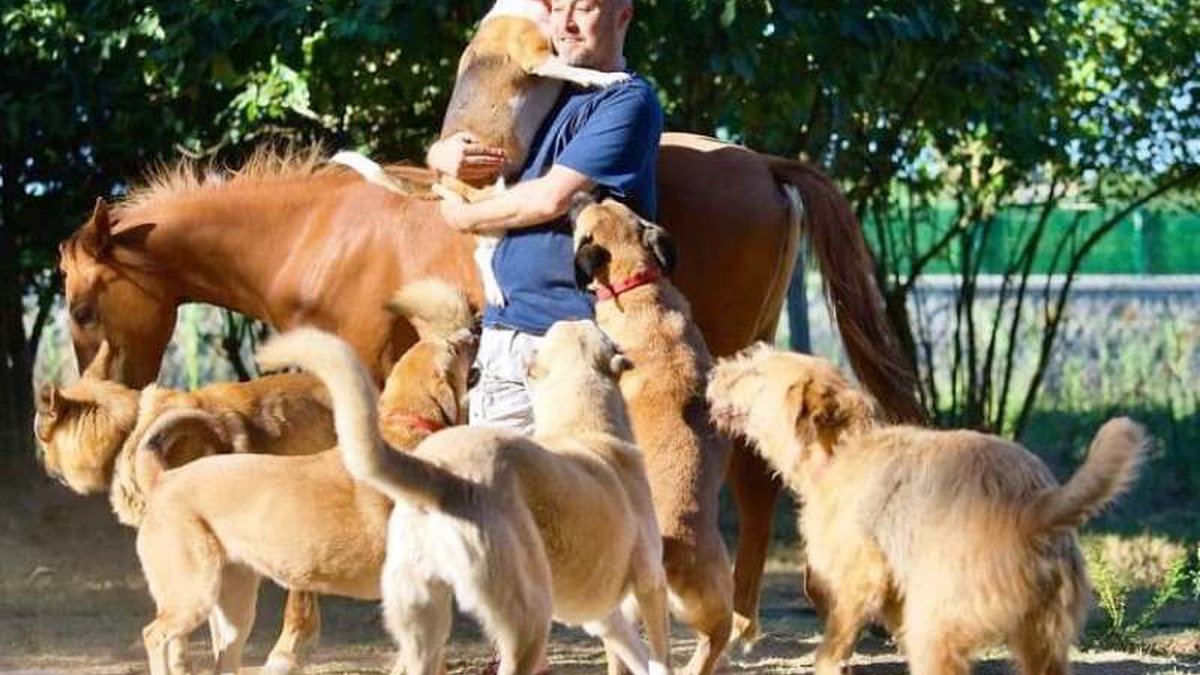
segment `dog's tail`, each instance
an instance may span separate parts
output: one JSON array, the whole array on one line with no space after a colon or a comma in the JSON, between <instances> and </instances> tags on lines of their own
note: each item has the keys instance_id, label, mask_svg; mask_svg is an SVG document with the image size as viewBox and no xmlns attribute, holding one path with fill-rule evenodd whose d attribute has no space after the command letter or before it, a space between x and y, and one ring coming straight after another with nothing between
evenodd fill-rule
<instances>
[{"instance_id":1,"label":"dog's tail","mask_svg":"<svg viewBox=\"0 0 1200 675\"><path fill-rule=\"evenodd\" d=\"M421 340L432 339L444 340L460 330L471 328L475 321L474 316L466 296L461 290L441 280L430 278L407 284L394 295L387 305L388 309L408 319L414 326Z\"/></svg>"},{"instance_id":2,"label":"dog's tail","mask_svg":"<svg viewBox=\"0 0 1200 675\"><path fill-rule=\"evenodd\" d=\"M203 441L211 450L208 454L222 454L246 451L246 439L243 430L234 429L216 416L206 411L193 408L175 408L166 411L160 415L143 431L133 454L133 484L123 487L128 491L136 491L138 499L126 499L132 510L140 513L145 508L145 499L157 486L163 473L174 465L190 461L196 457L179 458L175 463L170 460L176 443L185 438Z\"/></svg>"},{"instance_id":3,"label":"dog's tail","mask_svg":"<svg viewBox=\"0 0 1200 675\"><path fill-rule=\"evenodd\" d=\"M381 165L360 153L352 151L340 151L328 160L330 163L341 164L357 172L368 182L398 194L410 194L400 182L394 180L388 175Z\"/></svg>"},{"instance_id":4,"label":"dog's tail","mask_svg":"<svg viewBox=\"0 0 1200 675\"><path fill-rule=\"evenodd\" d=\"M1149 444L1143 428L1128 418L1122 417L1110 420L1100 429L1090 445L1085 462L1065 485L1051 489L1038 496L1029 507L1028 532L1039 533L1071 530L1082 525L1132 483Z\"/></svg>"},{"instance_id":5,"label":"dog's tail","mask_svg":"<svg viewBox=\"0 0 1200 675\"><path fill-rule=\"evenodd\" d=\"M333 405L336 432L343 461L351 476L372 486L392 499L425 506L441 506L450 494L462 491L465 482L451 474L414 456L389 448L383 441L378 428L377 391L370 376L351 347L339 338L314 328L301 328L275 337L258 350L257 358L261 366L268 369L298 366L315 374L329 390Z\"/></svg>"},{"instance_id":6,"label":"dog's tail","mask_svg":"<svg viewBox=\"0 0 1200 675\"><path fill-rule=\"evenodd\" d=\"M769 168L779 182L797 186L803 199L803 214L811 255L818 264L824 280L828 307L836 322L852 366L859 379L894 421L918 423L925 421L925 413L915 394L916 379L908 359L887 319L885 307L873 276L874 262L863 237L859 222L845 196L827 175L807 163L768 156Z\"/></svg>"}]
</instances>

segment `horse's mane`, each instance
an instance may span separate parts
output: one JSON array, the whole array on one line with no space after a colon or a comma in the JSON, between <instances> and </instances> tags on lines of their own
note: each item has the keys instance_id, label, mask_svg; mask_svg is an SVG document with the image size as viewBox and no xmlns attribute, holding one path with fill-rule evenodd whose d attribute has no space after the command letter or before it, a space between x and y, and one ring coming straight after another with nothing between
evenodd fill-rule
<instances>
[{"instance_id":1,"label":"horse's mane","mask_svg":"<svg viewBox=\"0 0 1200 675\"><path fill-rule=\"evenodd\" d=\"M258 185L319 175L341 173L356 175L353 171L339 164L331 164L326 161L331 155L323 144L290 144L268 143L257 146L240 167L233 168L214 162L185 157L174 161L158 163L147 170L142 179L133 185L125 196L113 206L113 219L118 220L132 211L186 195L193 195L240 186ZM429 169L401 163L385 166L386 173L414 193L428 193L428 187L436 177ZM80 247L92 258L100 257L89 237L83 236L87 225L76 230L59 248L62 253L73 256Z\"/></svg>"},{"instance_id":2,"label":"horse's mane","mask_svg":"<svg viewBox=\"0 0 1200 675\"><path fill-rule=\"evenodd\" d=\"M293 144L264 144L255 148L245 162L239 168L232 168L209 161L203 161L185 157L175 161L156 164L149 169L139 183L135 184L117 206L120 211L130 211L172 197L225 186L243 185L304 177L327 171L342 171L339 167L325 164L329 154L322 144L297 145Z\"/></svg>"}]
</instances>

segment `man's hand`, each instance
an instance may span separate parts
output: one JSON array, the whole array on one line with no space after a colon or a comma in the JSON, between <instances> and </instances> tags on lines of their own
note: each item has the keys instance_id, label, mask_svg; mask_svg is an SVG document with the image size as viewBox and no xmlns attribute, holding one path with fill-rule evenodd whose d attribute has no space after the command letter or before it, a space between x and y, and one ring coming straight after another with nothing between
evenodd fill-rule
<instances>
[{"instance_id":1,"label":"man's hand","mask_svg":"<svg viewBox=\"0 0 1200 675\"><path fill-rule=\"evenodd\" d=\"M438 204L440 214L448 226L461 232L470 233L473 231L464 217L464 206L466 202L461 195L449 190L439 192L441 199Z\"/></svg>"},{"instance_id":2,"label":"man's hand","mask_svg":"<svg viewBox=\"0 0 1200 675\"><path fill-rule=\"evenodd\" d=\"M426 159L428 166L441 172L465 181L493 181L499 176L504 166L505 154L502 149L481 145L474 136L467 132L459 132L433 144L428 151Z\"/></svg>"}]
</instances>

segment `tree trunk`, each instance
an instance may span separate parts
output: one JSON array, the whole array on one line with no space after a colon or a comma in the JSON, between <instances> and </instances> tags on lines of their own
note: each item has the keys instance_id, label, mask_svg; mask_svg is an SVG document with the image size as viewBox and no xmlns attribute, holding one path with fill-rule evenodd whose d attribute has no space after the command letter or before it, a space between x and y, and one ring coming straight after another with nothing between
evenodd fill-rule
<instances>
[{"instance_id":1,"label":"tree trunk","mask_svg":"<svg viewBox=\"0 0 1200 675\"><path fill-rule=\"evenodd\" d=\"M11 175L5 175L13 168L8 161L0 164L0 180L4 184L0 196L0 454L11 455L28 449L32 436L33 399L32 394L32 359L29 355L23 322L24 310L22 300L23 285L15 234L16 226L13 217L19 187Z\"/></svg>"}]
</instances>

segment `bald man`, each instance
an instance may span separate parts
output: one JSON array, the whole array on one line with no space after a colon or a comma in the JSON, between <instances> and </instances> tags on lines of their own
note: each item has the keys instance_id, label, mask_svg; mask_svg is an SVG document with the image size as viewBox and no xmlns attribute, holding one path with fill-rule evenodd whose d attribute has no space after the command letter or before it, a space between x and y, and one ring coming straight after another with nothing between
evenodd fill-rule
<instances>
[{"instance_id":1,"label":"bald man","mask_svg":"<svg viewBox=\"0 0 1200 675\"><path fill-rule=\"evenodd\" d=\"M494 198L470 204L443 200L440 211L450 227L466 232L505 230L491 261L505 304L486 307L476 367L481 375L469 398L471 424L506 426L530 434L534 426L524 364L550 326L558 320L594 319L593 299L575 284L571 227L566 217L572 195L583 190L620 200L651 221L656 217L655 167L663 112L649 84L635 73L629 81L603 90L578 88L568 83L535 137L517 186ZM612 72L626 70L623 46L633 12L631 0L553 0L551 7L552 42L559 58L571 65ZM504 158L501 150L479 146L468 134L455 134L432 145L426 159L431 167L466 180L490 180L498 175Z\"/></svg>"}]
</instances>

